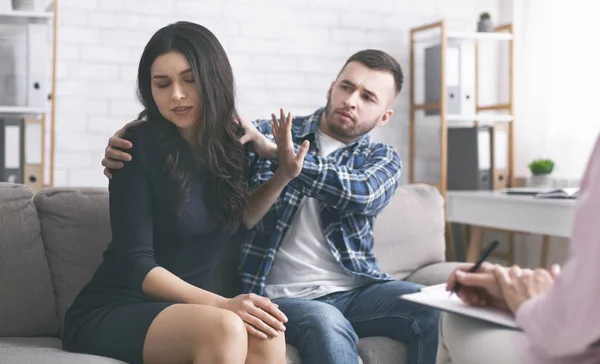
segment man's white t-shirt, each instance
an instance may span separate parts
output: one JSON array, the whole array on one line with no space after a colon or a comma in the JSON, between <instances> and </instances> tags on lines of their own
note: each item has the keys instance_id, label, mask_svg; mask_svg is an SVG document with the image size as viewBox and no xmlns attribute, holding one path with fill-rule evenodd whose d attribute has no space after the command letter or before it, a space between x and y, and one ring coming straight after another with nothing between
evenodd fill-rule
<instances>
[{"instance_id":1,"label":"man's white t-shirt","mask_svg":"<svg viewBox=\"0 0 600 364\"><path fill-rule=\"evenodd\" d=\"M312 299L326 295L333 292L351 290L363 284L360 278L350 275L335 259L324 234L320 218L320 211L319 202L316 198L304 197L301 202L290 226L277 252L271 269L267 276L265 286L265 295L271 299L288 298L297 298ZM324 158L345 144L317 131L316 136L320 156Z\"/></svg>"}]
</instances>

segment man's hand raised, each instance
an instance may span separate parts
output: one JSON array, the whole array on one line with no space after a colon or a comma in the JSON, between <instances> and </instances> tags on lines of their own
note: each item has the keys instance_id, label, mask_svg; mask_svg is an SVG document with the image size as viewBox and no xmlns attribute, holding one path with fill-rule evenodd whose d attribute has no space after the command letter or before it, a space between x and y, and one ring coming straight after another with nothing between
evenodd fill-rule
<instances>
[{"instance_id":1,"label":"man's hand raised","mask_svg":"<svg viewBox=\"0 0 600 364\"><path fill-rule=\"evenodd\" d=\"M272 123L273 135L276 142L277 150L278 167L275 173L279 174L288 180L293 179L299 175L302 169L304 163L304 159L309 149L310 145L308 141L304 141L300 146L297 153L294 150L294 145L292 139L292 134L291 130L292 118L289 112L286 118L284 110L280 108L280 119L278 120L274 113L272 116Z\"/></svg>"}]
</instances>

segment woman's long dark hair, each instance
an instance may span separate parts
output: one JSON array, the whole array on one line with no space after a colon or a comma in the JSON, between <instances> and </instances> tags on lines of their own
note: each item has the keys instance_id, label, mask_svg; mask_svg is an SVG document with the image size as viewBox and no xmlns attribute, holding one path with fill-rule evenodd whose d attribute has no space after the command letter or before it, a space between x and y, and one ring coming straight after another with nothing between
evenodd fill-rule
<instances>
[{"instance_id":1,"label":"woman's long dark hair","mask_svg":"<svg viewBox=\"0 0 600 364\"><path fill-rule=\"evenodd\" d=\"M206 172L210 188L206 196L209 202L209 206L215 213L222 229L231 232L239 228L246 203L245 155L243 147L238 139L242 132L235 104L235 89L232 69L224 49L214 34L201 25L182 21L167 26L159 30L150 40L143 52L138 71L138 96L145 110L139 115L149 123L158 136L159 147L164 157L164 171L167 177L176 187L165 191L167 200L175 210L179 211L182 203L189 197L192 175L201 169ZM193 71L199 95L201 115L193 128L193 134L197 137L191 149L196 158L190 158L189 148L174 124L164 118L159 111L152 94L151 83L151 66L157 57L171 51L179 52L186 57Z\"/></svg>"}]
</instances>

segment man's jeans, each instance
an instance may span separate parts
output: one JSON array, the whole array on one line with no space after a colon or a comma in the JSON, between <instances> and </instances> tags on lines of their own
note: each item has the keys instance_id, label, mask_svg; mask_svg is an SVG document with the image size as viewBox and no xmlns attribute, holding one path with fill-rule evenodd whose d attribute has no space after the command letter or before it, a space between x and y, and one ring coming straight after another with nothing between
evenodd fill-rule
<instances>
[{"instance_id":1,"label":"man's jeans","mask_svg":"<svg viewBox=\"0 0 600 364\"><path fill-rule=\"evenodd\" d=\"M365 286L351 291L334 293L314 300L287 298L274 301L289 319L286 325L286 342L296 347L299 351L302 363L319 364L358 364L358 356L356 345L360 337L384 336L406 343L409 348L409 364L435 364L438 341L438 333L439 311L401 299L400 295L419 291L420 285L403 281L390 281Z\"/></svg>"}]
</instances>

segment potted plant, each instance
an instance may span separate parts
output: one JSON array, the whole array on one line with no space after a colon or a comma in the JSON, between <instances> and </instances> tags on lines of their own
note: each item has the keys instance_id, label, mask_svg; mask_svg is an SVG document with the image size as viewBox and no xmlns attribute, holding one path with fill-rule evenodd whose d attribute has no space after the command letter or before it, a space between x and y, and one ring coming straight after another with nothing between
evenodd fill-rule
<instances>
[{"instance_id":1,"label":"potted plant","mask_svg":"<svg viewBox=\"0 0 600 364\"><path fill-rule=\"evenodd\" d=\"M488 12L484 12L480 14L480 16L477 29L478 29L478 32L492 32L494 31L494 27L491 18L490 14Z\"/></svg>"},{"instance_id":2,"label":"potted plant","mask_svg":"<svg viewBox=\"0 0 600 364\"><path fill-rule=\"evenodd\" d=\"M528 167L532 174L530 186L533 187L537 187L546 188L552 187L552 181L549 175L554 171L555 164L552 160L548 159L536 159L529 163Z\"/></svg>"}]
</instances>

